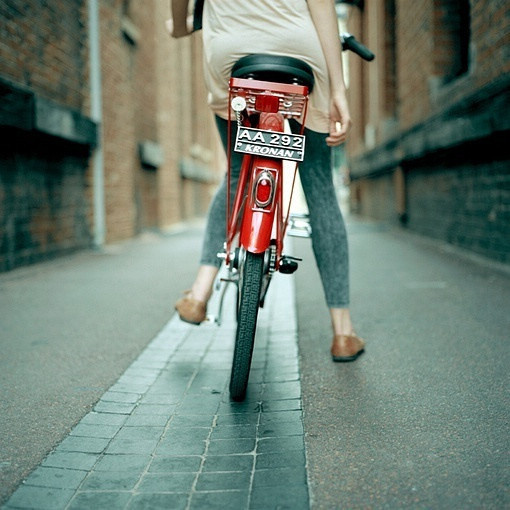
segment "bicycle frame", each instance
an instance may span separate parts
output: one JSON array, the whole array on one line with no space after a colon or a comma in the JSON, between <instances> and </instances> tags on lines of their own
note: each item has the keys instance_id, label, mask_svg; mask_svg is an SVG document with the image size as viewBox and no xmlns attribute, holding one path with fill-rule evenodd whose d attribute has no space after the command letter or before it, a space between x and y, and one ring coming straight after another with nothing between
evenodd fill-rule
<instances>
[{"instance_id":1,"label":"bicycle frame","mask_svg":"<svg viewBox=\"0 0 510 510\"><path fill-rule=\"evenodd\" d=\"M298 164L295 165L288 208L284 212L283 199L283 156L245 154L241 168L235 197L231 207L229 194L227 202L226 264L230 263L232 255L232 246L239 233L239 246L252 253L262 253L274 246L275 253L271 262L273 267L268 268L272 271L278 270L282 256L283 240L288 222L291 201ZM229 90L229 105L234 97L243 97L247 106L242 118L237 118L239 126L249 127L281 134L285 136L285 119L295 118L302 124L301 136L304 130L304 123L308 102L308 90L306 86L279 83L237 78L231 78ZM231 147L232 113L229 110L228 135L228 160L227 191L231 186ZM277 154L278 150L268 150L264 152ZM254 115L259 119L254 127L253 122ZM259 187L269 186L269 190L264 189L260 192Z\"/></svg>"}]
</instances>

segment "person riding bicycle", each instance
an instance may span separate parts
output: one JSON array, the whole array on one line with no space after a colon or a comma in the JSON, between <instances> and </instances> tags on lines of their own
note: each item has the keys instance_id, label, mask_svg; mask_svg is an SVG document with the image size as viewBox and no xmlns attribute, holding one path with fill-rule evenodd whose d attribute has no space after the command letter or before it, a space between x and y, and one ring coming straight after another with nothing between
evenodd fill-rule
<instances>
[{"instance_id":1,"label":"person riding bicycle","mask_svg":"<svg viewBox=\"0 0 510 510\"><path fill-rule=\"evenodd\" d=\"M347 236L342 215L338 205L332 178L331 149L345 142L351 123L344 82L336 12L333 0L259 0L252 2L225 0L205 0L203 7L203 36L204 72L209 104L214 113L221 138L226 150L227 144L228 86L231 69L240 58L253 53L283 55L300 59L313 68L315 82L304 127L307 144L304 161L299 166L300 177L308 208L313 235L312 244L332 322L333 334L331 353L334 361L353 361L364 351L365 342L354 333L349 308L349 269ZM209 210L199 269L191 289L176 303L175 307L181 319L197 325L205 320L207 305L221 261L216 256L221 252L225 238L226 178L215 194ZM194 31L188 17L188 0L171 0L173 23L169 30L174 38L190 35ZM235 187L242 156L236 153L232 156L233 188Z\"/></svg>"}]
</instances>

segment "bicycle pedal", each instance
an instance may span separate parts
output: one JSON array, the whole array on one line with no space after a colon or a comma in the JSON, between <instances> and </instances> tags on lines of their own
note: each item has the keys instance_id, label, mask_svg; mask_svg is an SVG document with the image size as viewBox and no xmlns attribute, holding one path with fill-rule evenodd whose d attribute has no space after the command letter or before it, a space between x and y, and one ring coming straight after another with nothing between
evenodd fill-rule
<instances>
[{"instance_id":1,"label":"bicycle pedal","mask_svg":"<svg viewBox=\"0 0 510 510\"><path fill-rule=\"evenodd\" d=\"M291 274L295 272L298 268L298 264L296 261L289 258L282 258L282 259L279 266L279 272L285 274Z\"/></svg>"}]
</instances>

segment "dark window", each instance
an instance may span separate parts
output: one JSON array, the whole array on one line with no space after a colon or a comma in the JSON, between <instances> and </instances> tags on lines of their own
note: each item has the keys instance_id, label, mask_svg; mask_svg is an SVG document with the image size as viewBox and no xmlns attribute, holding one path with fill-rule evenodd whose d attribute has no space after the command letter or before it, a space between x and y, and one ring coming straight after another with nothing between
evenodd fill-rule
<instances>
[{"instance_id":1,"label":"dark window","mask_svg":"<svg viewBox=\"0 0 510 510\"><path fill-rule=\"evenodd\" d=\"M396 116L397 96L397 68L396 35L395 31L396 27L396 11L395 0L385 0L385 29L384 34L385 46L384 50L385 78L384 88L385 100L385 107L386 113L390 116Z\"/></svg>"},{"instance_id":2,"label":"dark window","mask_svg":"<svg viewBox=\"0 0 510 510\"><path fill-rule=\"evenodd\" d=\"M435 41L435 52L436 70L438 74L443 76L445 84L464 74L469 70L470 22L470 5L469 0L435 0L435 17L436 23L434 35Z\"/></svg>"}]
</instances>

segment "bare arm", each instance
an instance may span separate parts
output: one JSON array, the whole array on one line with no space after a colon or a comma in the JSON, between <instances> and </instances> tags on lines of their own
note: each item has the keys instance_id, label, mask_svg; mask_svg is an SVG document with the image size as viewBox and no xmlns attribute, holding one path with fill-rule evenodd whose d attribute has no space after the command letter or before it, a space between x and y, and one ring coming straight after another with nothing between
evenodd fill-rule
<instances>
[{"instance_id":1,"label":"bare arm","mask_svg":"<svg viewBox=\"0 0 510 510\"><path fill-rule=\"evenodd\" d=\"M191 34L193 31L189 24L188 7L189 0L170 0L172 17L172 21L170 25L167 21L167 26L172 37L177 38L183 37Z\"/></svg>"},{"instance_id":2,"label":"bare arm","mask_svg":"<svg viewBox=\"0 0 510 510\"><path fill-rule=\"evenodd\" d=\"M330 101L330 134L326 141L331 146L339 145L346 140L347 132L351 125L351 120L346 97L346 90L344 81L337 18L333 0L307 0L312 19L317 31L326 62L330 79L331 96Z\"/></svg>"}]
</instances>

